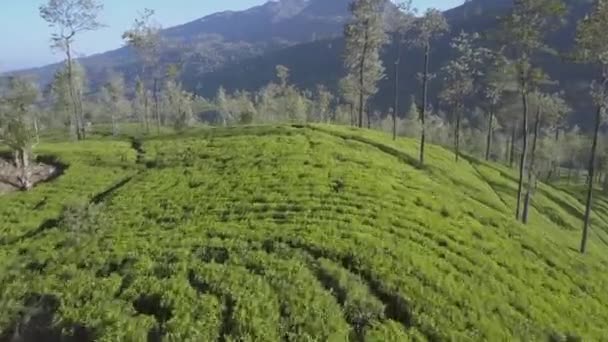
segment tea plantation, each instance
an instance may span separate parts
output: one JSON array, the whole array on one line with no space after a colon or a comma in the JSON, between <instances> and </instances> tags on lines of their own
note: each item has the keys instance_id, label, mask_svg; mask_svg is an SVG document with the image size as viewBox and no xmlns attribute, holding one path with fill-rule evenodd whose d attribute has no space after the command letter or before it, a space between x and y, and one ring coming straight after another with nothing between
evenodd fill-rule
<instances>
[{"instance_id":1,"label":"tea plantation","mask_svg":"<svg viewBox=\"0 0 608 342\"><path fill-rule=\"evenodd\" d=\"M498 341L608 341L608 200L598 194L598 212L594 216L589 254L582 256L578 252L584 198L575 190L540 184L535 194L530 226L523 226L514 219L516 177L513 170L468 158L456 164L450 151L430 145L425 167L416 163L418 143L404 138L394 142L386 134L343 127L320 126L263 126L200 130L183 134L128 140L99 139L78 143L55 142L43 143L36 153L54 156L67 166L63 175L28 192L0 196L0 341Z\"/></svg>"}]
</instances>

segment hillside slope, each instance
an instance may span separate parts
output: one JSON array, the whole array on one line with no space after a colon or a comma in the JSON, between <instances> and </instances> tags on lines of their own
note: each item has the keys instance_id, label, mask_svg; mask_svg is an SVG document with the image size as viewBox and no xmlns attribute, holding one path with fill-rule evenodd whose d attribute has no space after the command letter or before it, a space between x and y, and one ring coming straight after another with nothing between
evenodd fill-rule
<instances>
[{"instance_id":1,"label":"hillside slope","mask_svg":"<svg viewBox=\"0 0 608 342\"><path fill-rule=\"evenodd\" d=\"M428 147L428 167L416 167L417 142L403 138L395 142L383 133L331 126L268 126L216 129L131 141L132 152L100 159L98 176L117 169L114 186L77 175L78 170L97 180L85 167L103 142L85 142L69 156L61 143L43 145L46 153L60 154L74 172L29 193L0 197L0 209L13 213L11 222L1 223L0 261L0 341L74 335L76 340L263 341L408 341L484 340L495 341L561 341L567 337L604 342L608 335L608 255L608 216L595 216L590 253L584 257L577 253L582 205L575 195L542 184L537 191L531 226L522 226L513 219L515 179L510 170L472 160L455 164L451 152L436 146ZM98 188L96 197L81 193L84 202L92 203L84 212L72 210L61 215L56 206L64 202L60 194L79 194L64 185L80 183ZM43 217L26 220L17 213L50 205L58 219L42 226ZM119 150L130 143L114 142ZM87 223L75 225L74 216Z\"/></svg>"}]
</instances>

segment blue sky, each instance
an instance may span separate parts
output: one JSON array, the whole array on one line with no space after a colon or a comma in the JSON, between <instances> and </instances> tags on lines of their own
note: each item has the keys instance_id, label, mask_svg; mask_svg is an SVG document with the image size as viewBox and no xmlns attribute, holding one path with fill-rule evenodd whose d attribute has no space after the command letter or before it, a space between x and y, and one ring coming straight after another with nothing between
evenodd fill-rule
<instances>
[{"instance_id":1,"label":"blue sky","mask_svg":"<svg viewBox=\"0 0 608 342\"><path fill-rule=\"evenodd\" d=\"M122 45L121 34L130 27L133 20L144 7L156 9L156 19L164 28L180 24L223 10L240 10L264 3L266 0L103 0L105 7L101 20L107 27L98 31L84 34L79 37L75 47L79 57L114 49ZM0 6L0 31L2 35L0 59L0 72L17 69L39 66L58 61L62 58L59 54L52 52L49 47L49 38L51 30L38 14L38 6L46 1L40 0L5 0ZM414 0L414 4L417 8L436 7L442 9L454 7L462 3L462 0Z\"/></svg>"}]
</instances>

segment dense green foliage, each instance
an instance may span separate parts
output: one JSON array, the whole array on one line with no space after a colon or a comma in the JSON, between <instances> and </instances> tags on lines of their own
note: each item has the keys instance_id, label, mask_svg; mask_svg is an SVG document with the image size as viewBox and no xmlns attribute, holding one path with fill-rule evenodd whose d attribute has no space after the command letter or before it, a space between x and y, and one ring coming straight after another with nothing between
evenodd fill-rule
<instances>
[{"instance_id":1,"label":"dense green foliage","mask_svg":"<svg viewBox=\"0 0 608 342\"><path fill-rule=\"evenodd\" d=\"M132 141L87 141L76 145L61 142L41 144L36 153L55 155L68 166L64 175L27 193L15 193L0 197L2 239L0 243L0 340L19 334L29 337L73 335L82 340L117 341L161 338L172 341L312 341L538 340L576 338L598 341L606 338L608 269L608 217L603 198L601 213L594 217L589 253L584 257L576 252L583 206L575 190L564 191L541 183L534 200L530 225L525 227L512 218L517 182L512 170L468 158L456 165L452 153L438 146L428 146L428 165L417 167L417 141L406 139L393 140L383 133L330 126L252 126L236 128L209 129Z\"/></svg>"}]
</instances>

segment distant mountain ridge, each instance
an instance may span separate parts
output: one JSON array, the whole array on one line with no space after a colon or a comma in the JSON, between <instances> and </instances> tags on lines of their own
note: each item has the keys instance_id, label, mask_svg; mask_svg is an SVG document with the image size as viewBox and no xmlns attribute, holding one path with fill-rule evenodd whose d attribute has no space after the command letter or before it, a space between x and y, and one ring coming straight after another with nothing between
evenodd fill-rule
<instances>
[{"instance_id":1,"label":"distant mountain ridge","mask_svg":"<svg viewBox=\"0 0 608 342\"><path fill-rule=\"evenodd\" d=\"M220 69L201 74L190 73L183 78L186 84L203 96L213 96L220 84L228 91L239 89L256 90L274 78L274 66L280 64L290 68L292 82L301 88L311 89L317 84L323 84L337 93L339 79L344 76L342 57L344 49L344 39L339 37L328 40L305 43L230 63ZM474 0L444 12L452 31L433 44L431 62L431 72L436 73L451 56L449 45L450 39L462 31L481 33L491 39L491 35L500 27L499 18L507 14L512 5L512 0ZM569 63L559 56L543 56L539 62L553 80L558 81L560 89L565 90L567 101L573 106L574 112L571 123L587 127L591 122L593 112L588 92L589 80L593 77L592 70L585 66ZM400 88L401 98L400 108L409 108L411 96L419 96L417 76L422 67L422 54L417 48L406 48L400 68ZM577 22L589 11L590 2L583 0L567 0L569 10L565 25L559 30L548 37L549 43L561 53L566 53L572 49ZM380 82L378 95L374 99L374 107L386 113L393 104L394 71L393 66L396 47L390 43L385 46L382 56L387 76ZM434 107L438 106L436 99L441 86L440 80L436 79L430 83L430 98Z\"/></svg>"},{"instance_id":2,"label":"distant mountain ridge","mask_svg":"<svg viewBox=\"0 0 608 342\"><path fill-rule=\"evenodd\" d=\"M229 91L239 89L256 90L274 78L274 67L280 63L291 68L291 82L302 88L309 88L321 83L336 91L338 81L344 74L341 57L344 49L342 34L344 25L350 17L348 10L349 0L281 0L273 1L242 11L229 11L212 14L185 24L165 29L162 33L167 43L160 63L180 63L183 68L182 78L187 88L207 97L213 96L221 85ZM498 18L506 14L512 5L512 0L473 0L444 12L453 30L434 44L431 68L434 73L450 58L449 40L461 31L491 33L499 28ZM567 64L558 57L544 57L541 63L551 76L560 83L567 92L567 98L574 106L577 114L572 123L583 124L589 122L590 112L587 89L591 71L582 66ZM139 62L129 47L123 47L112 51L80 59L87 70L92 90L96 89L105 79L106 71L112 69L124 73L128 80L134 80ZM570 11L565 26L549 38L552 45L563 52L571 49L577 20L584 16L590 5L587 0L567 0ZM416 77L422 63L419 51L410 48L406 53L400 74L402 99L401 108L407 108L410 96L418 93ZM374 100L375 107L383 111L392 105L393 61L395 47L388 43L383 53L387 76L380 84L380 91ZM34 69L22 70L17 73L37 75L41 84L48 84L59 64ZM441 84L436 80L431 85L431 96L433 102Z\"/></svg>"},{"instance_id":3,"label":"distant mountain ridge","mask_svg":"<svg viewBox=\"0 0 608 342\"><path fill-rule=\"evenodd\" d=\"M341 33L344 24L349 16L348 9L349 0L282 0L278 1L271 1L244 11L229 11L212 14L201 19L167 29L163 32L167 37L183 39L197 35L216 34L231 42L244 41L252 43L259 42L267 43L272 41L303 42L315 38L327 38Z\"/></svg>"},{"instance_id":4,"label":"distant mountain ridge","mask_svg":"<svg viewBox=\"0 0 608 342\"><path fill-rule=\"evenodd\" d=\"M262 55L266 52L305 42L339 36L343 30L343 26L349 17L348 8L349 0L282 0L273 1L242 11L228 11L212 14L185 24L164 29L162 33L167 45L161 60L166 63L179 62L187 65L190 61L197 68L204 72L217 69L226 61L234 61L243 58ZM78 59L85 68L94 87L107 70L114 69L123 72L128 76L133 73L132 66L138 62L132 50L125 46L118 49ZM31 74L36 76L41 84L48 84L61 62L50 65L11 72L10 74Z\"/></svg>"}]
</instances>

